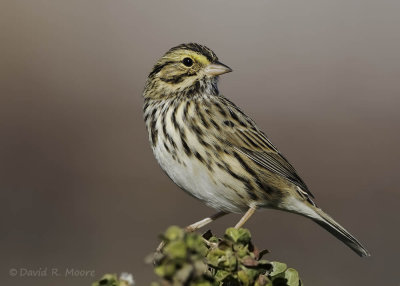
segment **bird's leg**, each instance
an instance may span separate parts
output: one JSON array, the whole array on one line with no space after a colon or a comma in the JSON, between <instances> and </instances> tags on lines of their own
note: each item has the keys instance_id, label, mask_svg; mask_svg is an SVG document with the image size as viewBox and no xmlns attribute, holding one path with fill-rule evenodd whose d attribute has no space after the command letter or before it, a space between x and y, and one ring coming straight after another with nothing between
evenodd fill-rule
<instances>
[{"instance_id":1,"label":"bird's leg","mask_svg":"<svg viewBox=\"0 0 400 286\"><path fill-rule=\"evenodd\" d=\"M200 228L210 223L223 216L227 214L227 212L225 212L221 211L211 216L194 223L184 228L185 231L187 232L191 232L195 231ZM164 241L162 241L157 248L156 252L160 252L164 246Z\"/></svg>"},{"instance_id":2,"label":"bird's leg","mask_svg":"<svg viewBox=\"0 0 400 286\"><path fill-rule=\"evenodd\" d=\"M249 218L253 215L256 210L256 208L257 207L254 206L250 207L240 220L235 226L236 229L238 229L242 227Z\"/></svg>"},{"instance_id":3,"label":"bird's leg","mask_svg":"<svg viewBox=\"0 0 400 286\"><path fill-rule=\"evenodd\" d=\"M223 216L227 214L226 212L221 211L211 216L194 223L186 227L185 226L185 231L188 232L192 232L210 223Z\"/></svg>"}]
</instances>

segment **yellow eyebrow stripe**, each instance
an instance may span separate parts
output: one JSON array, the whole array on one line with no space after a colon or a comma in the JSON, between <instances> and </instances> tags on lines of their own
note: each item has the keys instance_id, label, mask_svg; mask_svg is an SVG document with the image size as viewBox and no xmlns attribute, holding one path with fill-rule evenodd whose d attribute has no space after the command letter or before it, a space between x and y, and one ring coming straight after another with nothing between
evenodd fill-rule
<instances>
[{"instance_id":1,"label":"yellow eyebrow stripe","mask_svg":"<svg viewBox=\"0 0 400 286\"><path fill-rule=\"evenodd\" d=\"M193 59L194 61L199 63L204 66L209 65L210 63L210 61L203 55L197 53L193 51L186 50L182 50L180 51L176 51L172 54L170 54L166 57L164 57L165 59L178 61L182 61L185 57L189 57Z\"/></svg>"}]
</instances>

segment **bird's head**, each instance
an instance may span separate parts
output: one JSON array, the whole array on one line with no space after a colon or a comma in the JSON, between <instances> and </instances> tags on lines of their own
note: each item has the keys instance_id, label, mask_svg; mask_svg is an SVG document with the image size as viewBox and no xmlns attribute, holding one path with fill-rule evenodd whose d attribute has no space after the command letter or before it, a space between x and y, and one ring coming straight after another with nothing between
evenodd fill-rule
<instances>
[{"instance_id":1,"label":"bird's head","mask_svg":"<svg viewBox=\"0 0 400 286\"><path fill-rule=\"evenodd\" d=\"M160 98L181 95L188 95L202 93L206 93L213 94L218 93L217 84L218 76L232 71L232 69L218 61L218 59L214 52L205 46L193 43L179 45L172 48L158 61L149 75L144 94L145 97L156 98Z\"/></svg>"}]
</instances>

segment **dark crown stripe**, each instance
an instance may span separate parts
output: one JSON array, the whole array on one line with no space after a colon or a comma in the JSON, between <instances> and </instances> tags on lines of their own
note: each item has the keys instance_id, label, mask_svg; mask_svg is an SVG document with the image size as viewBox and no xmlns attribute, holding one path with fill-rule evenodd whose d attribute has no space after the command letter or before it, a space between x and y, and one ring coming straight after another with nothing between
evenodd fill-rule
<instances>
[{"instance_id":1,"label":"dark crown stripe","mask_svg":"<svg viewBox=\"0 0 400 286\"><path fill-rule=\"evenodd\" d=\"M188 43L186 44L182 44L172 48L166 53L169 53L178 50L184 49L185 50L189 50L195 52L204 56L211 62L218 61L218 57L216 56L214 52L205 46L199 44L193 43Z\"/></svg>"}]
</instances>

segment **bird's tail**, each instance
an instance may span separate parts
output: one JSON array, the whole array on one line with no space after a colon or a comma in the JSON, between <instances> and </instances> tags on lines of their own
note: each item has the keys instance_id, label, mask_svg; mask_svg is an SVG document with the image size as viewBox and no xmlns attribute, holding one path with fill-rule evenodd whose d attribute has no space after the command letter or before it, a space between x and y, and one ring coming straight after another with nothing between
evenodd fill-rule
<instances>
[{"instance_id":1,"label":"bird's tail","mask_svg":"<svg viewBox=\"0 0 400 286\"><path fill-rule=\"evenodd\" d=\"M331 217L320 209L315 206L315 212L320 216L316 218L312 218L313 220L332 234L344 243L349 247L355 252L362 257L366 256L370 256L370 254L360 242L343 227L338 223Z\"/></svg>"},{"instance_id":2,"label":"bird's tail","mask_svg":"<svg viewBox=\"0 0 400 286\"><path fill-rule=\"evenodd\" d=\"M297 208L295 207L290 210L310 218L318 224L324 228L344 243L361 257L370 256L370 254L360 242L343 227L338 223L334 219L324 212L319 208L307 202L297 201Z\"/></svg>"}]
</instances>

